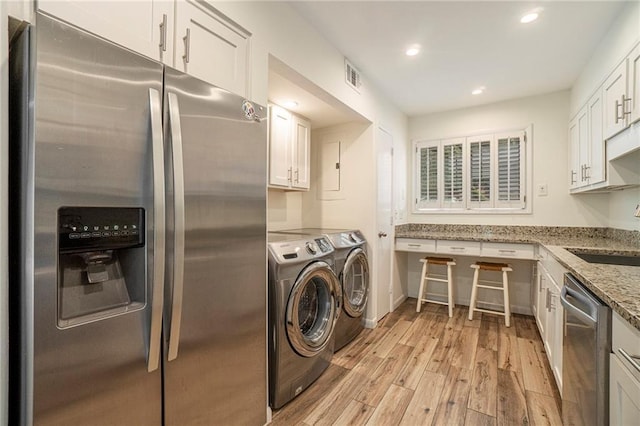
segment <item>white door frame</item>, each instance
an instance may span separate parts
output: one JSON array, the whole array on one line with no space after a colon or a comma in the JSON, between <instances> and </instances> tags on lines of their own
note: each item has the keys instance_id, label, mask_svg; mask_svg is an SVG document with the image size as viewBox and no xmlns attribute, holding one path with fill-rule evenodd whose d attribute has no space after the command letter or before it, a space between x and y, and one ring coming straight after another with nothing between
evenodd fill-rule
<instances>
[{"instance_id":1,"label":"white door frame","mask_svg":"<svg viewBox=\"0 0 640 426\"><path fill-rule=\"evenodd\" d=\"M382 126L377 126L376 133L376 184L378 185L381 172L378 167L378 157L382 147L379 132L382 132L388 136L390 140L390 144L389 148L391 157L389 175L389 199L390 205L389 228L386 236L391 242L394 237L393 214L393 149L394 145L393 140L393 135ZM394 308L393 291L392 279L393 271L392 257L388 256L384 257L380 255L380 236L376 242L376 252L377 262L385 262L388 264L388 277L377 276L377 291L386 291L388 294L388 310L382 315L380 312L376 312L376 317L379 321L382 316L392 312ZM379 195L379 186L376 191L376 238L378 232L381 232L388 225L381 222L379 216L379 208L380 202ZM378 285L386 279L389 285L384 290ZM377 263L376 269L379 270L380 263Z\"/></svg>"}]
</instances>

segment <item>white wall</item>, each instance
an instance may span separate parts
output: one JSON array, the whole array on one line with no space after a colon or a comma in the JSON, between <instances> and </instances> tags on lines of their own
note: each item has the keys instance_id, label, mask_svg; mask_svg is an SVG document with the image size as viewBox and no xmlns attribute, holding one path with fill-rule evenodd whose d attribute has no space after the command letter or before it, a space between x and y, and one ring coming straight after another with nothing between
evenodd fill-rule
<instances>
[{"instance_id":1,"label":"white wall","mask_svg":"<svg viewBox=\"0 0 640 426\"><path fill-rule=\"evenodd\" d=\"M267 196L268 224L268 231L275 231L287 229L296 229L303 226L302 215L302 197L303 193L299 191L285 191L278 189L269 188Z\"/></svg>"},{"instance_id":2,"label":"white wall","mask_svg":"<svg viewBox=\"0 0 640 426\"><path fill-rule=\"evenodd\" d=\"M375 200L375 185L370 185L375 176L374 170L371 166L374 154L373 133L373 126L369 123L351 123L319 129L312 131L311 166L311 188L309 192L303 195L303 224L308 227L345 228L365 228L372 229L375 225L375 214L372 214ZM321 192L318 185L320 172L319 154L323 143L332 141L340 141L340 181L341 185L339 191ZM369 239L371 235L364 235Z\"/></svg>"},{"instance_id":3,"label":"white wall","mask_svg":"<svg viewBox=\"0 0 640 426\"><path fill-rule=\"evenodd\" d=\"M346 85L344 77L344 56L323 37L289 5L283 2L241 1L209 1L214 7L251 33L251 98L257 102L266 104L268 97L268 56L271 54L337 99L370 120L374 121L376 101L374 89L365 83L359 94Z\"/></svg>"},{"instance_id":4,"label":"white wall","mask_svg":"<svg viewBox=\"0 0 640 426\"><path fill-rule=\"evenodd\" d=\"M608 227L620 229L640 231L640 218L636 218L633 214L637 205L640 204L640 188L634 188L621 191L617 191L610 194L609 213L609 218Z\"/></svg>"},{"instance_id":5,"label":"white wall","mask_svg":"<svg viewBox=\"0 0 640 426\"><path fill-rule=\"evenodd\" d=\"M629 52L633 46L640 38L640 2L630 2L622 11L596 49L573 86L571 92L570 117L572 117L590 97L600 85Z\"/></svg>"},{"instance_id":6,"label":"white wall","mask_svg":"<svg viewBox=\"0 0 640 426\"><path fill-rule=\"evenodd\" d=\"M410 140L446 138L503 129L524 128L532 124L533 162L533 184L548 184L548 196L529 195L532 204L532 214L493 215L489 214L412 214L413 155L409 155L406 165L409 196L407 207L409 211L408 222L432 223L573 226L606 226L609 212L607 194L590 194L574 196L569 195L567 172L568 168L568 123L569 91L554 93L502 102L488 105L410 118L409 123Z\"/></svg>"}]
</instances>

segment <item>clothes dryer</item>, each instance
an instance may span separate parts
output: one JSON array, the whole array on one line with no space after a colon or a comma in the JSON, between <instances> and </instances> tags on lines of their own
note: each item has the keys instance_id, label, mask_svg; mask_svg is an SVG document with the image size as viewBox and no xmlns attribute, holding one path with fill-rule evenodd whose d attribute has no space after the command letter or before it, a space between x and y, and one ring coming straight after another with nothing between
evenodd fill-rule
<instances>
[{"instance_id":1,"label":"clothes dryer","mask_svg":"<svg viewBox=\"0 0 640 426\"><path fill-rule=\"evenodd\" d=\"M318 378L330 364L334 349L334 329L339 312L338 300L339 281L333 270L333 248L326 236L294 235L268 233L269 269L269 401L272 408L277 409L293 399Z\"/></svg>"},{"instance_id":2,"label":"clothes dryer","mask_svg":"<svg viewBox=\"0 0 640 426\"><path fill-rule=\"evenodd\" d=\"M279 233L293 235L324 235L331 243L334 249L335 273L339 277L341 290L341 298L340 303L342 311L335 326L335 351L339 350L352 341L364 329L363 316L368 298L370 284L369 265L366 247L366 240L360 230L346 229L303 228L279 231Z\"/></svg>"}]
</instances>

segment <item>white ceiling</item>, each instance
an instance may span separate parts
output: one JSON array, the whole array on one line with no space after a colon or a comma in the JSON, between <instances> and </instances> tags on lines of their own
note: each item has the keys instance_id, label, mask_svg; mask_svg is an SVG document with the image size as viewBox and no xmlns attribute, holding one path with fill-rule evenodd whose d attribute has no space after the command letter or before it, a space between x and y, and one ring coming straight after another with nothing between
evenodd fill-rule
<instances>
[{"instance_id":1,"label":"white ceiling","mask_svg":"<svg viewBox=\"0 0 640 426\"><path fill-rule=\"evenodd\" d=\"M394 1L366 1L344 2L322 1L295 1L290 4L354 64L361 71L364 85L372 84L406 114L412 116L546 93L570 88L618 14L626 2L609 0L604 2L586 1L553 1L549 2L513 1L486 2L482 1L424 1L416 2ZM520 17L528 11L539 7L544 8L538 20L528 25L519 23ZM422 51L417 57L408 57L403 53L407 46L414 43L421 44ZM478 86L486 86L485 94L474 96L470 92ZM313 116L323 116L316 111Z\"/></svg>"}]
</instances>

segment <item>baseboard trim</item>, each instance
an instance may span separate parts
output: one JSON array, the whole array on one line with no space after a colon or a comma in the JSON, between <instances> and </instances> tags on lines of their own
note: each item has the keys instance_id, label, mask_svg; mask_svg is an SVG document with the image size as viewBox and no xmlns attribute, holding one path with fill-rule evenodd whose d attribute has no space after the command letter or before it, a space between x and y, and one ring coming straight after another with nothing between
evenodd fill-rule
<instances>
[{"instance_id":1,"label":"baseboard trim","mask_svg":"<svg viewBox=\"0 0 640 426\"><path fill-rule=\"evenodd\" d=\"M377 326L377 322L378 322L376 318L372 318L374 319L365 319L363 324L365 328L373 329L374 328Z\"/></svg>"},{"instance_id":2,"label":"baseboard trim","mask_svg":"<svg viewBox=\"0 0 640 426\"><path fill-rule=\"evenodd\" d=\"M407 295L401 294L393 303L393 310L397 309L408 297Z\"/></svg>"}]
</instances>

